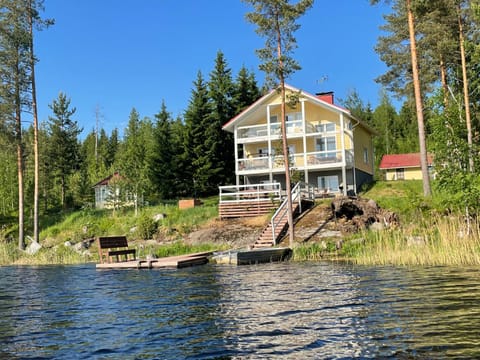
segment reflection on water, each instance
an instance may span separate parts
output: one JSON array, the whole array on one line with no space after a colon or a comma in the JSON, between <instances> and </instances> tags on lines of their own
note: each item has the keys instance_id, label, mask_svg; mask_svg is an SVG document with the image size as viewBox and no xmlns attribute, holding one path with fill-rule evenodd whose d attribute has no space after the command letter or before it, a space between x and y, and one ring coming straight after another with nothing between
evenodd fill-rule
<instances>
[{"instance_id":1,"label":"reflection on water","mask_svg":"<svg viewBox=\"0 0 480 360\"><path fill-rule=\"evenodd\" d=\"M149 270L96 271L93 265L62 267L0 267L0 359L227 359L386 358L478 358L480 341L479 275L477 269L365 267L328 263L284 263L237 267L219 266L205 266L179 270Z\"/></svg>"}]
</instances>

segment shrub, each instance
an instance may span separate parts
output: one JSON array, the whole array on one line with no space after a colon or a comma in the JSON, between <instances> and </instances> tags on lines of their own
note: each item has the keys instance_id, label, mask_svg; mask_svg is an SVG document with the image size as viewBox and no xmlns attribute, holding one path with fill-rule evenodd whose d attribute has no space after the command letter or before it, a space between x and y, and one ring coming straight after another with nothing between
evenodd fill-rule
<instances>
[{"instance_id":1,"label":"shrub","mask_svg":"<svg viewBox=\"0 0 480 360\"><path fill-rule=\"evenodd\" d=\"M138 219L136 233L137 237L144 240L151 239L157 230L157 223L149 216L145 213L142 213Z\"/></svg>"}]
</instances>

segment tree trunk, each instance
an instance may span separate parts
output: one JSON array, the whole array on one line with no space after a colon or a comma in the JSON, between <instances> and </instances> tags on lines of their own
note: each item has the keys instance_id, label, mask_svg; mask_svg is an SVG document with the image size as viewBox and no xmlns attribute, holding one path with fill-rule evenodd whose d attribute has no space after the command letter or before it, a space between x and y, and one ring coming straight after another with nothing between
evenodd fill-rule
<instances>
[{"instance_id":1,"label":"tree trunk","mask_svg":"<svg viewBox=\"0 0 480 360\"><path fill-rule=\"evenodd\" d=\"M287 202L287 209L288 213L287 216L289 228L289 246L293 248L294 242L294 234L293 211L290 177L289 151L288 148L286 126L286 105L285 82L283 71L279 70L280 78L281 102L281 121L282 143L285 171L286 190ZM280 69L283 69L281 37L280 28L277 26L277 53ZM278 17L277 19L277 25L278 23Z\"/></svg>"},{"instance_id":2,"label":"tree trunk","mask_svg":"<svg viewBox=\"0 0 480 360\"><path fill-rule=\"evenodd\" d=\"M447 108L449 104L449 92L447 80L447 71L445 63L443 56L441 56L440 65L441 83L443 91L443 98L445 108Z\"/></svg>"},{"instance_id":3,"label":"tree trunk","mask_svg":"<svg viewBox=\"0 0 480 360\"><path fill-rule=\"evenodd\" d=\"M30 0L28 5L29 7L29 13L28 18L29 22L30 44L30 55L31 77L32 104L33 118L34 142L33 146L34 148L34 209L33 224L33 237L35 242L39 243L39 171L38 126L38 116L36 96L35 71L34 43L33 38L33 24L32 1Z\"/></svg>"},{"instance_id":4,"label":"tree trunk","mask_svg":"<svg viewBox=\"0 0 480 360\"><path fill-rule=\"evenodd\" d=\"M422 99L419 75L415 34L414 17L411 5L411 0L406 0L410 43L412 70L415 99L418 127L421 167L423 182L423 188L424 196L431 196L430 180L428 170L427 151L425 135L423 109L423 103Z\"/></svg>"},{"instance_id":5,"label":"tree trunk","mask_svg":"<svg viewBox=\"0 0 480 360\"><path fill-rule=\"evenodd\" d=\"M474 171L474 166L472 150L473 141L471 124L470 105L469 95L468 88L468 80L466 68L466 63L464 42L463 25L461 15L461 10L460 5L457 5L457 12L459 31L459 38L461 58L462 73L463 83L464 101L466 122L467 132L468 154L469 164L469 171L472 172Z\"/></svg>"}]
</instances>

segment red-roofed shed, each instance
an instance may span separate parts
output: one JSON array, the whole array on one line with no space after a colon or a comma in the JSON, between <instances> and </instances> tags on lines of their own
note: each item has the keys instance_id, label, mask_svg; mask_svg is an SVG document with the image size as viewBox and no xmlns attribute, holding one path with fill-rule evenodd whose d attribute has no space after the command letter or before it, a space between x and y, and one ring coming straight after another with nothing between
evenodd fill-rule
<instances>
[{"instance_id":1,"label":"red-roofed shed","mask_svg":"<svg viewBox=\"0 0 480 360\"><path fill-rule=\"evenodd\" d=\"M420 157L420 153L410 153L406 154L389 154L382 157L379 167L379 169L384 171L385 175L385 180L421 180L422 178ZM433 162L433 157L429 154L427 157L427 161L429 169L429 173L431 173Z\"/></svg>"}]
</instances>

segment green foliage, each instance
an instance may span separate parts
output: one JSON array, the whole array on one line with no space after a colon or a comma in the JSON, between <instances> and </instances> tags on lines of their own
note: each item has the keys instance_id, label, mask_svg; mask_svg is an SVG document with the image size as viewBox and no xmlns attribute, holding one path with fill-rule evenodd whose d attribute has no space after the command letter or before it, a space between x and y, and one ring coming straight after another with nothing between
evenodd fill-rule
<instances>
[{"instance_id":1,"label":"green foliage","mask_svg":"<svg viewBox=\"0 0 480 360\"><path fill-rule=\"evenodd\" d=\"M48 137L49 135L48 147L46 148L47 168L52 177L57 180L60 185L58 195L61 204L63 208L67 208L67 201L69 180L69 176L76 170L78 170L81 162L81 155L78 141L78 137L82 130L77 122L71 118L77 112L75 108L70 109L70 100L64 93L60 92L58 98L52 102L49 106L53 112L54 116L49 116L48 127Z\"/></svg>"},{"instance_id":2,"label":"green foliage","mask_svg":"<svg viewBox=\"0 0 480 360\"><path fill-rule=\"evenodd\" d=\"M431 143L435 153L436 175L435 189L441 199L443 205L455 211L478 212L480 209L480 180L478 167L479 163L477 157L473 156L474 162L474 168L470 170L469 161L469 153L474 154L478 153L478 145L475 144L471 150L469 149L466 130L463 118L462 111L456 106L452 105L445 109L441 103L439 97L431 100L433 116L431 120L432 136Z\"/></svg>"},{"instance_id":3,"label":"green foliage","mask_svg":"<svg viewBox=\"0 0 480 360\"><path fill-rule=\"evenodd\" d=\"M265 38L265 47L256 51L258 56L262 63L259 66L260 70L264 71L266 75L266 82L274 89L287 78L296 71L300 69L300 64L291 56L297 46L294 34L300 27L295 21L306 12L313 4L313 0L301 0L294 4L290 4L288 0L245 0L243 1L253 6L254 11L246 14L247 20L257 26L256 32ZM280 48L280 59L278 51Z\"/></svg>"},{"instance_id":4,"label":"green foliage","mask_svg":"<svg viewBox=\"0 0 480 360\"><path fill-rule=\"evenodd\" d=\"M176 242L168 245L164 245L160 247L155 250L155 255L158 257L164 257L180 255L192 253L213 251L222 250L212 244L206 244L192 245L186 244L180 240Z\"/></svg>"},{"instance_id":5,"label":"green foliage","mask_svg":"<svg viewBox=\"0 0 480 360\"><path fill-rule=\"evenodd\" d=\"M138 218L137 220L136 227L136 234L139 239L147 240L152 238L155 233L157 230L157 223L153 220L151 216L147 215L146 213L142 213Z\"/></svg>"}]
</instances>

